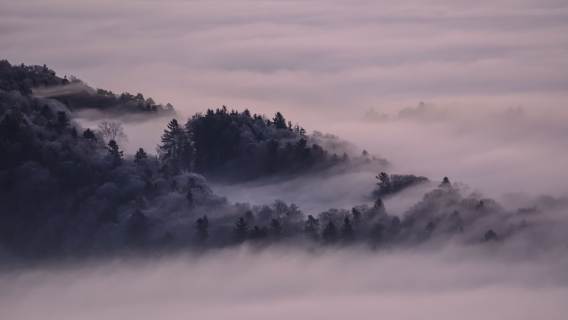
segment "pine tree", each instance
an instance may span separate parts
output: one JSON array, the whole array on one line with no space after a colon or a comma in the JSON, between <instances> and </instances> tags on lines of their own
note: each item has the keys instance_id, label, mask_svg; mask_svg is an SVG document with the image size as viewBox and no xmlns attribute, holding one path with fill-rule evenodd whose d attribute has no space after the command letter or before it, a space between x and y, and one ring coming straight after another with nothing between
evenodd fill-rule
<instances>
[{"instance_id":1,"label":"pine tree","mask_svg":"<svg viewBox=\"0 0 568 320\"><path fill-rule=\"evenodd\" d=\"M377 184L379 188L379 192L382 194L386 194L390 192L391 190L391 184L390 177L387 173L383 172L382 172L376 177L379 181L378 180Z\"/></svg>"},{"instance_id":2,"label":"pine tree","mask_svg":"<svg viewBox=\"0 0 568 320\"><path fill-rule=\"evenodd\" d=\"M278 129L287 129L288 127L285 119L283 115L279 112L278 111L273 119L274 126Z\"/></svg>"},{"instance_id":3,"label":"pine tree","mask_svg":"<svg viewBox=\"0 0 568 320\"><path fill-rule=\"evenodd\" d=\"M147 158L147 154L143 148L139 148L136 153L135 156L135 163L139 165L144 163Z\"/></svg>"},{"instance_id":4,"label":"pine tree","mask_svg":"<svg viewBox=\"0 0 568 320\"><path fill-rule=\"evenodd\" d=\"M110 140L107 147L109 154L114 165L118 165L122 162L123 156L123 151L120 150L116 141L112 140Z\"/></svg>"},{"instance_id":5,"label":"pine tree","mask_svg":"<svg viewBox=\"0 0 568 320\"><path fill-rule=\"evenodd\" d=\"M168 124L166 129L165 129L161 139L162 144L159 147L160 155L160 159L168 170L169 170L173 173L176 173L183 169L192 170L192 165L194 153L192 143L185 130L181 127L176 119L172 119Z\"/></svg>"},{"instance_id":6,"label":"pine tree","mask_svg":"<svg viewBox=\"0 0 568 320\"><path fill-rule=\"evenodd\" d=\"M451 187L451 183L448 177L444 177L442 182L440 183L439 187L445 187L443 188L450 187Z\"/></svg>"},{"instance_id":7,"label":"pine tree","mask_svg":"<svg viewBox=\"0 0 568 320\"><path fill-rule=\"evenodd\" d=\"M83 133L83 138L88 140L95 141L96 139L96 137L94 133L91 129L86 129Z\"/></svg>"}]
</instances>

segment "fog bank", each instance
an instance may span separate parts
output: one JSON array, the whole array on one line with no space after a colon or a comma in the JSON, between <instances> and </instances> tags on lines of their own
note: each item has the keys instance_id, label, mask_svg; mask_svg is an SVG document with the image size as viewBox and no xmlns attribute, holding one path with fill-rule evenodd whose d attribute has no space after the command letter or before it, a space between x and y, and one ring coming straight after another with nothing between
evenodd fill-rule
<instances>
[{"instance_id":1,"label":"fog bank","mask_svg":"<svg viewBox=\"0 0 568 320\"><path fill-rule=\"evenodd\" d=\"M567 259L549 252L530 260L518 259L495 248L447 248L440 251L370 252L364 250L330 251L313 254L301 251L275 248L255 254L247 249L220 251L198 257L182 256L148 260L124 260L72 268L61 267L0 275L0 307L5 318L14 320L25 319L154 319L158 318L179 319L267 319L307 318L312 319L373 319L385 317L392 319L421 319L425 317L440 319L563 319L568 311L565 301L568 290Z\"/></svg>"}]
</instances>

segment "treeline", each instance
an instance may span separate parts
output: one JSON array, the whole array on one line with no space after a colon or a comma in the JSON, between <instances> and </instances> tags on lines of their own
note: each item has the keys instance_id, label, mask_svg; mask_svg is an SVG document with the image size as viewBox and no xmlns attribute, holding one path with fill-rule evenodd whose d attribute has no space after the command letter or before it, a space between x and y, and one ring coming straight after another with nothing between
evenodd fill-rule
<instances>
[{"instance_id":1,"label":"treeline","mask_svg":"<svg viewBox=\"0 0 568 320\"><path fill-rule=\"evenodd\" d=\"M64 104L71 110L91 110L119 115L124 114L149 114L170 115L175 113L174 107L168 103L164 105L156 103L152 98L146 98L140 93L134 95L127 92L118 94L102 89L93 89L75 77L58 77L55 71L49 69L46 65L40 66L35 65L29 66L23 64L19 65L12 65L6 60L0 60L0 89L7 92L15 90L24 95L35 94L55 99Z\"/></svg>"},{"instance_id":2,"label":"treeline","mask_svg":"<svg viewBox=\"0 0 568 320\"><path fill-rule=\"evenodd\" d=\"M279 201L269 205L234 204L214 194L201 174L229 179L249 179L271 175L304 174L328 168L346 166L373 160L365 151L360 157L327 152L299 126L291 124L279 112L271 119L247 111L239 112L222 108L195 115L184 126L172 120L163 134L159 155L154 156L141 149L133 156L125 155L115 140L103 141L92 129L82 129L73 122L70 111L57 100L36 97L19 89L0 89L0 254L0 258L6 256L36 258L70 255L106 254L126 250L146 250L212 248L248 243L262 245L278 242L315 245L368 244L374 247L424 243L436 239L458 238L468 242L490 241L504 239L527 226L519 213L506 211L492 200L473 195L465 195L447 179L425 195L423 199L402 216L390 215L385 208L382 199L417 183L428 183L423 177L380 174L373 206L362 205L349 210L331 209L324 212L303 213L297 206Z\"/></svg>"},{"instance_id":3,"label":"treeline","mask_svg":"<svg viewBox=\"0 0 568 320\"><path fill-rule=\"evenodd\" d=\"M343 163L349 163L350 157L345 152L341 154L330 153L309 137L304 129L298 125L294 125L279 112L271 119L261 115L251 113L247 110L240 112L223 107L214 110L210 109L204 114L196 114L183 125L174 119L170 122L162 137L162 143L159 148L160 158L168 172L175 173L185 170L194 171L215 179L232 180L246 180L275 174L290 175L325 169Z\"/></svg>"},{"instance_id":4,"label":"treeline","mask_svg":"<svg viewBox=\"0 0 568 320\"><path fill-rule=\"evenodd\" d=\"M212 219L206 215L200 216L195 220L193 234L193 246L201 247L247 243L254 245L266 245L281 242L339 246L352 245L365 245L373 248L409 245L415 246L434 240L443 241L459 239L464 242L475 243L500 241L527 227L526 222L516 213L506 213L495 201L474 196L463 196L459 188L452 186L449 180L424 195L423 199L401 217L388 214L381 199L377 198L372 206L362 205L354 207L350 210L342 209L331 209L315 215L306 215L293 205L289 206L279 200L273 204L249 208L241 215L219 217ZM511 220L508 225L503 223L503 217Z\"/></svg>"},{"instance_id":5,"label":"treeline","mask_svg":"<svg viewBox=\"0 0 568 320\"><path fill-rule=\"evenodd\" d=\"M15 90L20 92L23 94L32 94L32 88L43 86L43 87L65 85L70 83L66 78L57 77L55 71L49 69L46 65L40 66L29 66L22 64L13 66L6 60L0 60L0 89L7 92Z\"/></svg>"},{"instance_id":6,"label":"treeline","mask_svg":"<svg viewBox=\"0 0 568 320\"><path fill-rule=\"evenodd\" d=\"M174 107L169 102L165 105L156 103L152 98L145 98L143 94L139 93L134 95L127 92L119 94L116 94L111 91L102 89L92 90L89 88L84 90L77 90L71 93L56 94L51 97L60 101L73 110L94 110L107 113L128 115L131 114L158 114L163 115L176 113Z\"/></svg>"},{"instance_id":7,"label":"treeline","mask_svg":"<svg viewBox=\"0 0 568 320\"><path fill-rule=\"evenodd\" d=\"M428 182L428 178L422 176L410 175L406 175L394 174L390 175L382 171L376 178L378 180L377 184L377 188L373 191L373 195L380 198L395 194L407 188L420 184Z\"/></svg>"}]
</instances>

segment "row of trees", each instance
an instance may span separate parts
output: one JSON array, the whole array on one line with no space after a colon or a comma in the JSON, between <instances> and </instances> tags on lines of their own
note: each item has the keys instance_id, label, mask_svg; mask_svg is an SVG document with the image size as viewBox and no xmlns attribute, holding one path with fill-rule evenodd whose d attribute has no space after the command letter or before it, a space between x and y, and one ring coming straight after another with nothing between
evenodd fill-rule
<instances>
[{"instance_id":1,"label":"row of trees","mask_svg":"<svg viewBox=\"0 0 568 320\"><path fill-rule=\"evenodd\" d=\"M113 122L104 123L96 130L82 129L74 125L68 112L53 100L40 98L13 88L8 90L0 89L0 242L1 252L12 252L17 255L35 257L43 255L105 253L132 248L152 248L167 243L181 243L184 247L196 243L209 247L232 245L248 241L257 242L309 240L321 244L369 242L374 245L387 243L422 242L429 237L460 234L487 241L503 238L515 230L504 227L513 220L499 220L491 213L503 211L493 200L462 196L447 179L401 218L387 214L381 199L417 181L421 177L380 174L378 188L382 191L372 206L358 206L351 210L331 209L319 214L306 215L296 206L279 202L263 206L232 204L212 192L204 177L193 172L249 178L269 174L301 173L355 160L330 153L314 141L323 141L324 137L307 136L301 127L292 125L280 112L271 119L247 111L237 112L221 108L196 115L183 125L172 119L162 137L158 159L140 148L132 158L125 157L120 147L121 126Z\"/></svg>"},{"instance_id":2,"label":"row of trees","mask_svg":"<svg viewBox=\"0 0 568 320\"><path fill-rule=\"evenodd\" d=\"M183 126L175 119L171 120L163 134L159 151L160 158L168 172L173 174L184 170L195 171L209 176L239 179L248 179L271 174L293 174L330 166L349 160L347 155L330 154L316 143L310 142L303 128L286 121L283 115L278 111L272 120L256 114L252 115L248 110L242 112L230 111L225 107L214 110L210 109L204 114L196 114Z\"/></svg>"}]
</instances>

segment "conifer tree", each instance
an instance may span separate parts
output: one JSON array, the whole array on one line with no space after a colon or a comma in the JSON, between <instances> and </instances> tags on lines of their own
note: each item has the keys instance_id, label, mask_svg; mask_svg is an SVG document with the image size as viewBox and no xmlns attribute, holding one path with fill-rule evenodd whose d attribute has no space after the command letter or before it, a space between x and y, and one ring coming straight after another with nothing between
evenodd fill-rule
<instances>
[{"instance_id":1,"label":"conifer tree","mask_svg":"<svg viewBox=\"0 0 568 320\"><path fill-rule=\"evenodd\" d=\"M121 164L123 157L123 151L120 150L116 141L112 140L110 140L107 147L109 154L114 165L118 165Z\"/></svg>"},{"instance_id":2,"label":"conifer tree","mask_svg":"<svg viewBox=\"0 0 568 320\"><path fill-rule=\"evenodd\" d=\"M139 165L144 163L144 162L147 158L147 154L143 148L139 148L136 153L135 156L135 160L134 158L135 163Z\"/></svg>"},{"instance_id":3,"label":"conifer tree","mask_svg":"<svg viewBox=\"0 0 568 320\"><path fill-rule=\"evenodd\" d=\"M279 112L278 111L273 119L274 126L278 129L287 129L288 127L285 119L283 115Z\"/></svg>"}]
</instances>

